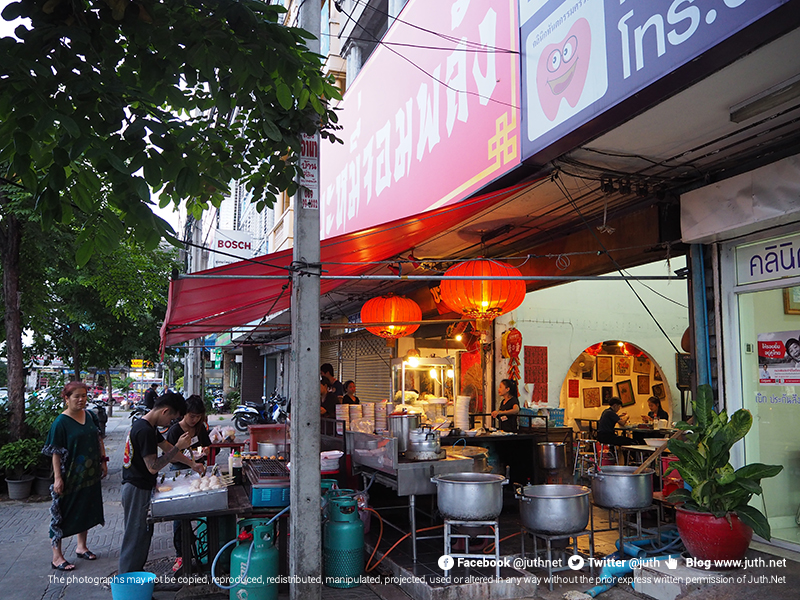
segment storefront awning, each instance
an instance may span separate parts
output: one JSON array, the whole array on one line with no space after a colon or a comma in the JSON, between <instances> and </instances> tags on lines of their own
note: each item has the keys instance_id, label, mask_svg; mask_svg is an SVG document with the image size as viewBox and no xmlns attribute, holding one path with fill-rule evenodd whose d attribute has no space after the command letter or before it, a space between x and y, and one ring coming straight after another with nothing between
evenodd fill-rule
<instances>
[{"instance_id":1,"label":"storefront awning","mask_svg":"<svg viewBox=\"0 0 800 600\"><path fill-rule=\"evenodd\" d=\"M284 275L285 279L217 279L187 277L171 281L166 317L161 329L161 347L176 345L182 342L247 324L290 306L292 249L279 252L191 274L209 276L213 275L246 277L272 275ZM321 261L326 274L347 275L360 275L375 267L375 262L389 260L450 229L524 190L530 182L487 194L456 204L362 230L321 241ZM342 284L342 280L322 279L321 294L325 294Z\"/></svg>"}]
</instances>

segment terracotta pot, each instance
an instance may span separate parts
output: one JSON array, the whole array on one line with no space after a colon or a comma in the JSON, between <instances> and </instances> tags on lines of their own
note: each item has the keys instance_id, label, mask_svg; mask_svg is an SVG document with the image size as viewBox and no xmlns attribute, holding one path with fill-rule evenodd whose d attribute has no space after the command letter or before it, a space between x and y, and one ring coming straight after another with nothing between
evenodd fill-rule
<instances>
[{"instance_id":1,"label":"terracotta pot","mask_svg":"<svg viewBox=\"0 0 800 600\"><path fill-rule=\"evenodd\" d=\"M691 511L681 508L676 508L676 522L679 534L690 554L697 559L715 561L738 560L743 558L749 546L753 533L752 528L742 522L735 513L729 513L730 522L724 517L718 518L709 513Z\"/></svg>"}]
</instances>

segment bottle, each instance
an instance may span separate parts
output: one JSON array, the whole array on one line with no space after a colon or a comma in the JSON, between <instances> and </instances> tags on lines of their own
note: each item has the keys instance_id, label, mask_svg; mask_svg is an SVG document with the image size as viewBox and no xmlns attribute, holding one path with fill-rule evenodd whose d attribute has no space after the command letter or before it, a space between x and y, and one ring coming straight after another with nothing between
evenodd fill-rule
<instances>
[{"instance_id":1,"label":"bottle","mask_svg":"<svg viewBox=\"0 0 800 600\"><path fill-rule=\"evenodd\" d=\"M241 455L238 450L232 453L232 473L235 485L240 485L243 483L242 470L242 459Z\"/></svg>"}]
</instances>

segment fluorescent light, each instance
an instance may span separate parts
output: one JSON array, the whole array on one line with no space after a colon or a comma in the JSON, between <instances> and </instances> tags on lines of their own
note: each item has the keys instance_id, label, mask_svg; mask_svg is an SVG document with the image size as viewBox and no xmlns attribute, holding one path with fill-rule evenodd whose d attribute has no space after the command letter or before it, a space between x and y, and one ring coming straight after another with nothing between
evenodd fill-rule
<instances>
[{"instance_id":1,"label":"fluorescent light","mask_svg":"<svg viewBox=\"0 0 800 600\"><path fill-rule=\"evenodd\" d=\"M796 75L740 103L730 107L730 122L739 123L768 112L781 105L800 97L800 75Z\"/></svg>"}]
</instances>

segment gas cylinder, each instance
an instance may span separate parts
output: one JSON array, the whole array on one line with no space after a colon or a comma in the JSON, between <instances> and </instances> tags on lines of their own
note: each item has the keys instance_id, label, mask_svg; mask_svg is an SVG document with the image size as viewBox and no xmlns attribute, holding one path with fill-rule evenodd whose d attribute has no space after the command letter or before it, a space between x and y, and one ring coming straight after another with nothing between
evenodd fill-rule
<instances>
[{"instance_id":1,"label":"gas cylinder","mask_svg":"<svg viewBox=\"0 0 800 600\"><path fill-rule=\"evenodd\" d=\"M323 529L323 567L325 578L325 585L334 588L351 588L360 585L360 578L365 567L364 556L364 529L363 524L359 517L356 500L351 497L335 497L329 499L328 518Z\"/></svg>"},{"instance_id":2,"label":"gas cylinder","mask_svg":"<svg viewBox=\"0 0 800 600\"><path fill-rule=\"evenodd\" d=\"M279 572L278 551L274 542L274 525L259 519L246 519L239 522L240 531L237 544L231 554L230 570L232 583L241 578L242 582L230 590L230 600L278 600L278 584L277 579ZM248 567L248 554L251 555ZM255 546L250 553L251 545Z\"/></svg>"}]
</instances>

